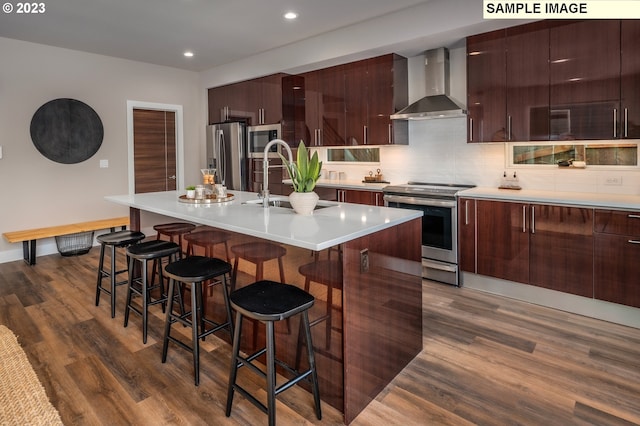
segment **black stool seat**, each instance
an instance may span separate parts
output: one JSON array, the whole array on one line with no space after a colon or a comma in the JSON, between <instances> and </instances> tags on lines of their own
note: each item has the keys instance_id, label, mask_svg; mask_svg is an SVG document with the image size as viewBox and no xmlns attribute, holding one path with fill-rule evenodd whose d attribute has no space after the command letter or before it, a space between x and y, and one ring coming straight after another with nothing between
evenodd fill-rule
<instances>
[{"instance_id":1,"label":"black stool seat","mask_svg":"<svg viewBox=\"0 0 640 426\"><path fill-rule=\"evenodd\" d=\"M314 296L296 286L263 280L237 290L231 293L230 300L232 307L247 317L262 321L276 321L283 320L310 308L314 303Z\"/></svg>"},{"instance_id":2,"label":"black stool seat","mask_svg":"<svg viewBox=\"0 0 640 426\"><path fill-rule=\"evenodd\" d=\"M116 248L122 248L136 244L146 237L144 233L138 231L122 230L100 235L95 238L101 245L97 278L95 305L99 307L100 296L102 292L109 294L111 303L111 318L115 317L116 287L120 285L126 284L128 280L117 281L116 277L123 273L128 272L128 268L117 270L116 263ZM105 270L104 263L105 249L108 245L110 249L110 270ZM110 278L110 288L106 288L102 286L102 280L107 277Z\"/></svg>"},{"instance_id":3,"label":"black stool seat","mask_svg":"<svg viewBox=\"0 0 640 426\"><path fill-rule=\"evenodd\" d=\"M232 268L229 263L217 258L212 258L201 256L191 256L170 264L165 267L165 273L171 278L184 282L196 282L203 281L217 277L217 276L231 272Z\"/></svg>"},{"instance_id":4,"label":"black stool seat","mask_svg":"<svg viewBox=\"0 0 640 426\"><path fill-rule=\"evenodd\" d=\"M160 240L154 240L137 244L128 248L127 253L130 256L139 259L152 259L169 256L178 252L180 248L176 243Z\"/></svg>"},{"instance_id":5,"label":"black stool seat","mask_svg":"<svg viewBox=\"0 0 640 426\"><path fill-rule=\"evenodd\" d=\"M160 277L159 284L155 285L148 283L148 261L151 260L161 259L165 257L175 260L180 250L179 245L173 242L158 240L152 240L127 247L127 254L130 260L129 269L129 284L124 319L124 327L127 327L130 311L133 311L142 317L143 343L147 342L148 307L157 304L162 304L163 313L165 312L167 297L165 289L163 276L161 267L159 273ZM139 278L134 278L134 266L136 260L142 262L142 270ZM142 296L142 305L139 310L132 302L132 295ZM159 297L153 299L152 291L156 289L159 289L160 293Z\"/></svg>"},{"instance_id":6,"label":"black stool seat","mask_svg":"<svg viewBox=\"0 0 640 426\"><path fill-rule=\"evenodd\" d=\"M314 400L316 418L322 420L318 380L309 324L308 311L314 303L314 297L306 291L292 285L262 280L232 292L230 296L231 306L237 310L226 407L225 416L230 417L234 394L236 390L268 415L269 426L276 426L276 396L302 380L306 380L311 384ZM301 330L304 334L307 348L309 368L304 371L295 370L283 361L276 358L275 347L274 322L286 319L296 314L302 314ZM242 322L244 316L264 323L266 328L266 346L245 357L240 354ZM267 405L263 403L236 382L237 372L240 368L245 366L266 380ZM278 387L276 383L276 365L284 368L292 377ZM266 372L253 362L259 357L266 353Z\"/></svg>"},{"instance_id":7,"label":"black stool seat","mask_svg":"<svg viewBox=\"0 0 640 426\"><path fill-rule=\"evenodd\" d=\"M100 235L96 237L97 241L103 244L112 245L120 247L125 246L136 243L147 237L141 232L137 231L123 230Z\"/></svg>"},{"instance_id":8,"label":"black stool seat","mask_svg":"<svg viewBox=\"0 0 640 426\"><path fill-rule=\"evenodd\" d=\"M226 329L232 338L233 330L232 316L229 298L227 277L232 269L230 264L220 259L201 256L191 256L168 264L165 268L165 275L170 278L169 284L168 297L169 304L166 317L162 357L162 362L166 363L169 341L175 342L179 346L193 353L193 360L195 385L199 386L199 340L219 330ZM222 281L218 280L214 284L221 284L227 318L225 322L219 323L205 317L202 293L202 282L209 280L216 279L222 276ZM191 285L191 307L189 312L182 311L180 315L173 312L173 305L176 283ZM170 335L171 327L175 321L192 328L192 346L187 345L179 339ZM207 324L212 328L206 329Z\"/></svg>"}]
</instances>

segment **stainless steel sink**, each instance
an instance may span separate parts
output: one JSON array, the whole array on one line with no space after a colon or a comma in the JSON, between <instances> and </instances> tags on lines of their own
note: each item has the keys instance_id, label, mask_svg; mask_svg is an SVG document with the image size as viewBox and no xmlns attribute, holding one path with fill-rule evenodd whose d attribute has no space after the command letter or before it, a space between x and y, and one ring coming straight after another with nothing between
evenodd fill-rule
<instances>
[{"instance_id":1,"label":"stainless steel sink","mask_svg":"<svg viewBox=\"0 0 640 426\"><path fill-rule=\"evenodd\" d=\"M288 199L276 198L272 197L269 201L269 205L275 207L279 207L283 208L292 209L292 207ZM253 200L246 201L242 204L263 205L263 199L257 199ZM325 204L320 202L315 206L314 210L316 210L332 206L332 204Z\"/></svg>"}]
</instances>

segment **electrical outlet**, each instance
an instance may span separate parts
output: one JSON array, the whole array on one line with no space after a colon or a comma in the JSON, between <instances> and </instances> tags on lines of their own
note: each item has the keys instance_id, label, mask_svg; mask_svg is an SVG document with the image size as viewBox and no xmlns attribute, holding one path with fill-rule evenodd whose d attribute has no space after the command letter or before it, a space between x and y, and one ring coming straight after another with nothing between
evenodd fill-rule
<instances>
[{"instance_id":1,"label":"electrical outlet","mask_svg":"<svg viewBox=\"0 0 640 426\"><path fill-rule=\"evenodd\" d=\"M360 251L360 269L361 273L368 272L369 270L369 256L368 249L364 249Z\"/></svg>"},{"instance_id":2,"label":"electrical outlet","mask_svg":"<svg viewBox=\"0 0 640 426\"><path fill-rule=\"evenodd\" d=\"M100 164L100 168L107 168L109 167L109 163L108 159L101 159L99 163Z\"/></svg>"},{"instance_id":3,"label":"electrical outlet","mask_svg":"<svg viewBox=\"0 0 640 426\"><path fill-rule=\"evenodd\" d=\"M604 181L604 185L622 185L622 177L620 176L607 176Z\"/></svg>"}]
</instances>

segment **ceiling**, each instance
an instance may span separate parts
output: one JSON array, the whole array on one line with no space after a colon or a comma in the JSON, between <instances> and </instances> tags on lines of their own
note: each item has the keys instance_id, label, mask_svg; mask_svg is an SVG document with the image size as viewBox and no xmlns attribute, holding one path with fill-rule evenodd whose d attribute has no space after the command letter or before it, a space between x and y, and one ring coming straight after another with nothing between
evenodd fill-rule
<instances>
[{"instance_id":1,"label":"ceiling","mask_svg":"<svg viewBox=\"0 0 640 426\"><path fill-rule=\"evenodd\" d=\"M201 71L232 62L257 54L424 3L430 0L170 0L57 0L43 3L46 8L43 14L0 13L0 37L4 37L195 71ZM290 10L300 13L296 21L285 21L283 14ZM187 58L182 54L189 49L195 57Z\"/></svg>"}]
</instances>

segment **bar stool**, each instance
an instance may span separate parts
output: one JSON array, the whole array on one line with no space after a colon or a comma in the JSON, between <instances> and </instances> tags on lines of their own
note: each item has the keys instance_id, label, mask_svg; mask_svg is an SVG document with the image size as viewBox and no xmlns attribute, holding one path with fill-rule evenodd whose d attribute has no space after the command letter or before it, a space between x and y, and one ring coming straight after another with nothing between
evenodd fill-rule
<instances>
[{"instance_id":1,"label":"bar stool","mask_svg":"<svg viewBox=\"0 0 640 426\"><path fill-rule=\"evenodd\" d=\"M183 249L183 236L189 233L195 229L196 225L191 223L183 222L174 222L170 223L153 225L153 229L157 232L157 239L160 240L162 236L169 238L169 241L176 243L180 246L181 250Z\"/></svg>"},{"instance_id":2,"label":"bar stool","mask_svg":"<svg viewBox=\"0 0 640 426\"><path fill-rule=\"evenodd\" d=\"M233 337L233 330L232 317L227 286L227 276L231 271L231 264L220 259L201 256L191 256L168 264L165 268L165 274L170 278L168 294L168 307L166 315L164 338L162 356L162 363L166 362L169 340L193 353L193 358L195 385L199 386L199 340L204 339L208 335L225 328L227 329L231 337ZM213 279L221 276L223 281L218 281L222 286L222 291L227 314L227 322L219 323L204 317L202 313L202 282ZM175 285L176 281L181 284L189 284L191 288L191 304L190 311L177 314L173 312ZM186 344L180 340L170 335L171 326L175 321L192 328L192 347ZM209 325L213 328L206 330L205 325Z\"/></svg>"},{"instance_id":3,"label":"bar stool","mask_svg":"<svg viewBox=\"0 0 640 426\"><path fill-rule=\"evenodd\" d=\"M311 383L314 398L316 417L321 421L321 412L319 387L309 324L308 311L314 303L314 297L306 291L292 285L263 280L234 291L230 295L231 305L236 311L236 317L226 409L226 417L230 416L234 394L236 390L268 415L269 425L275 425L276 417L275 396L304 379ZM286 319L297 314L301 314L308 354L309 369L303 372L296 371L275 356L274 322ZM266 347L246 357L240 356L242 321L244 316L264 323L266 328ZM267 405L259 401L245 389L236 383L237 371L244 365L256 374L266 379ZM291 379L276 388L276 363L292 375ZM252 361L266 352L266 373Z\"/></svg>"},{"instance_id":4,"label":"bar stool","mask_svg":"<svg viewBox=\"0 0 640 426\"><path fill-rule=\"evenodd\" d=\"M236 279L238 270L239 260L243 259L256 265L255 281L259 281L263 279L264 271L264 263L270 260L277 259L279 268L280 282L285 284L284 268L282 259L286 253L286 249L280 245L268 242L250 242L237 245L230 248L235 257L232 279L232 290L235 290Z\"/></svg>"},{"instance_id":5,"label":"bar stool","mask_svg":"<svg viewBox=\"0 0 640 426\"><path fill-rule=\"evenodd\" d=\"M230 256L229 252L228 241L232 238L231 234L220 230L207 229L201 230L184 235L184 239L187 243L187 248L186 252L187 256L195 255L195 247L200 247L204 249L204 255L207 257L214 257L214 247L219 244L224 244L225 248L226 261L230 263Z\"/></svg>"},{"instance_id":6,"label":"bar stool","mask_svg":"<svg viewBox=\"0 0 640 426\"><path fill-rule=\"evenodd\" d=\"M116 279L118 275L127 272L128 268L117 271L116 262L116 248L123 248L137 243L147 237L142 232L127 230L123 230L100 235L96 239L101 245L97 278L96 291L96 298L95 305L99 307L100 296L102 292L110 294L111 298L111 317L115 318L116 287L120 285L128 283L128 280L117 282ZM104 261L105 249L108 245L110 249L110 269L107 271L104 267ZM108 289L102 286L102 280L106 277L110 277L110 288Z\"/></svg>"},{"instance_id":7,"label":"bar stool","mask_svg":"<svg viewBox=\"0 0 640 426\"><path fill-rule=\"evenodd\" d=\"M182 253L184 252L183 245L183 236L193 231L196 227L194 224L185 222L174 222L170 223L153 225L153 228L156 232L156 239L160 241L164 235L170 242L178 243ZM151 285L154 285L156 274L157 261L154 261L151 280Z\"/></svg>"},{"instance_id":8,"label":"bar stool","mask_svg":"<svg viewBox=\"0 0 640 426\"><path fill-rule=\"evenodd\" d=\"M147 340L148 307L157 304L161 303L164 313L167 300L167 294L165 290L162 268L159 269L159 284L155 285L149 285L148 280L148 262L151 260L161 260L166 257L169 262L177 260L177 256L180 251L178 244L172 242L159 240L152 240L127 247L127 254L129 258L129 282L126 306L124 316L124 327L127 327L129 318L130 311L133 311L142 317L143 343L146 344ZM142 302L139 310L132 302L132 295L142 296ZM140 277L134 278L135 262L140 261L142 265ZM153 299L151 292L156 289L159 289L160 296Z\"/></svg>"},{"instance_id":9,"label":"bar stool","mask_svg":"<svg viewBox=\"0 0 640 426\"><path fill-rule=\"evenodd\" d=\"M325 342L324 347L315 351L335 360L343 359L331 353L331 337L333 329L332 324L332 309L334 309L333 298L334 290L342 291L343 285L343 281L342 264L340 260L328 260L320 260L300 266L298 270L301 275L305 277L305 282L304 287L305 291L310 292L311 283L314 283L326 286L327 297L325 313L317 318L310 321L310 328L325 321ZM300 363L302 341L303 335L299 334L298 346L296 353L296 367L299 367ZM343 332L340 327L339 332Z\"/></svg>"}]
</instances>

